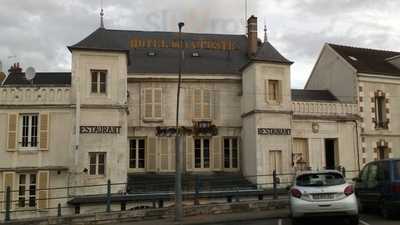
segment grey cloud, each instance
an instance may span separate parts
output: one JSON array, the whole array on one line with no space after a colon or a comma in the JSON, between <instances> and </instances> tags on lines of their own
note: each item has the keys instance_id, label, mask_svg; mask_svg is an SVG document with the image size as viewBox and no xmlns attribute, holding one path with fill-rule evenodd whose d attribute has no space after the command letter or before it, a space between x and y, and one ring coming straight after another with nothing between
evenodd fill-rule
<instances>
[{"instance_id":1,"label":"grey cloud","mask_svg":"<svg viewBox=\"0 0 400 225\"><path fill-rule=\"evenodd\" d=\"M330 42L374 48L382 48L396 50L400 39L398 33L399 29L395 21L400 19L397 11L400 5L400 1L349 0L248 0L249 6L248 15L254 14L259 17L259 34L262 39L262 26L265 18L267 23L269 40L288 58L296 62L292 70L293 86L299 87L304 83L319 52L325 42ZM0 11L0 58L3 62L5 68L18 59L25 66L31 65L42 71L70 71L70 54L65 47L79 41L98 28L100 0L1 0ZM244 0L117 0L104 0L105 18L106 27L113 29L177 31L177 22L182 21L186 23L184 32L230 33L245 34L244 13ZM12 55L16 54L17 58L7 59Z\"/></svg>"}]
</instances>

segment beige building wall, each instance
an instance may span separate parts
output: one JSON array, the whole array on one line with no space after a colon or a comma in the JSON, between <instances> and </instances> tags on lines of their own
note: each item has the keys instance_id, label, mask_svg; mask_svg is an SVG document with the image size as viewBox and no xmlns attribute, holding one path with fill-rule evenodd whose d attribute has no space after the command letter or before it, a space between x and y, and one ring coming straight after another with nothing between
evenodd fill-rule
<instances>
[{"instance_id":1,"label":"beige building wall","mask_svg":"<svg viewBox=\"0 0 400 225\"><path fill-rule=\"evenodd\" d=\"M330 90L341 102L348 103L355 103L357 95L357 83L356 72L354 68L348 63L327 44L325 44L305 86L305 89Z\"/></svg>"}]
</instances>

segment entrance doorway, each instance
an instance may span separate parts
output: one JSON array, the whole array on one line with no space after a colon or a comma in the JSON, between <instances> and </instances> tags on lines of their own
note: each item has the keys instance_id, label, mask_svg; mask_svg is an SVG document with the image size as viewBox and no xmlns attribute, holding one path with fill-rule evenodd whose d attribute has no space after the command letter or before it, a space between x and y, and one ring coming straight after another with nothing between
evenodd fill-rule
<instances>
[{"instance_id":1,"label":"entrance doorway","mask_svg":"<svg viewBox=\"0 0 400 225\"><path fill-rule=\"evenodd\" d=\"M336 169L337 165L338 167L339 160L337 146L337 139L325 139L325 168L328 169Z\"/></svg>"}]
</instances>

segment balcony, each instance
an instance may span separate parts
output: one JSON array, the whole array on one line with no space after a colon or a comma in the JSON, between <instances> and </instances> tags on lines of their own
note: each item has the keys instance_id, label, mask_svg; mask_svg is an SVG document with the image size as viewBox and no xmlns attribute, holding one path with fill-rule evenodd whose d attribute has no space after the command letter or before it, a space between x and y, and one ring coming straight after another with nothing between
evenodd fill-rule
<instances>
[{"instance_id":1,"label":"balcony","mask_svg":"<svg viewBox=\"0 0 400 225\"><path fill-rule=\"evenodd\" d=\"M339 116L354 115L358 114L358 111L357 104L336 103L314 102L292 102L292 109L294 114L296 115L300 115L323 116Z\"/></svg>"},{"instance_id":2,"label":"balcony","mask_svg":"<svg viewBox=\"0 0 400 225\"><path fill-rule=\"evenodd\" d=\"M0 105L62 105L71 104L71 91L70 87L0 87Z\"/></svg>"}]
</instances>

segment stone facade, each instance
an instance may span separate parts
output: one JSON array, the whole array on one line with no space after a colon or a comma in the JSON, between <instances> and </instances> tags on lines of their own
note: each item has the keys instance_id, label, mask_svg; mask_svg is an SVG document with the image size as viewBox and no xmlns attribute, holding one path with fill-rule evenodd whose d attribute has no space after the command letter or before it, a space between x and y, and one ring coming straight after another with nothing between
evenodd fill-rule
<instances>
[{"instance_id":1,"label":"stone facade","mask_svg":"<svg viewBox=\"0 0 400 225\"><path fill-rule=\"evenodd\" d=\"M36 214L50 213L55 215L57 203L68 208L67 201L76 195L105 194L107 180L119 184L112 187L112 192L122 194L127 191L126 184L129 175L138 173L167 174L175 171L175 129L177 75L165 67L165 72L136 72L137 61L142 57L157 57L157 51L136 56L138 50L107 49L104 45L91 50L77 45L70 48L72 55L70 82L54 85L52 79L43 84L19 83L15 76L20 76L22 71L10 75L0 89L0 182L1 200L8 185L13 189L13 209L37 209ZM207 68L198 68L198 73L183 72L179 124L186 133L183 153L184 173L211 173L216 172L239 173L262 188L272 181L270 176L274 170L279 174L291 174L300 170L344 167L348 170L358 170L357 150L367 142L359 140L360 127L371 128L370 120L360 124L356 102L347 103L348 99L326 101L315 95L313 100L292 100L290 85L290 62L285 59L267 42L257 43L258 49L256 54L250 53L243 59L248 50L239 49L236 53L214 52L222 49L208 49L201 53L207 61L199 61L205 64L219 62L213 67L216 72L204 72ZM118 31L101 28L93 33L89 41L108 32L113 35ZM244 35L235 38L241 48L246 47L247 39ZM236 72L226 71L221 65L240 67ZM386 137L382 145L393 146L397 142ZM365 82L363 95L374 93ZM94 187L59 189L50 188L99 185ZM34 195L19 194L30 188L36 191ZM290 182L291 176L281 175L281 182ZM397 96L388 89L380 88L389 96ZM242 66L232 63L232 58L244 62ZM316 83L315 89L326 88L322 84ZM234 38L228 35L212 38ZM12 85L8 83L8 79L17 80ZM388 106L389 113L393 104L390 100ZM157 66L163 69L167 61ZM17 216L25 216L23 212L17 212ZM220 62L213 57L223 57ZM394 122L389 129L396 129ZM67 198L57 199L60 195ZM194 61L193 57L185 60Z\"/></svg>"}]
</instances>

